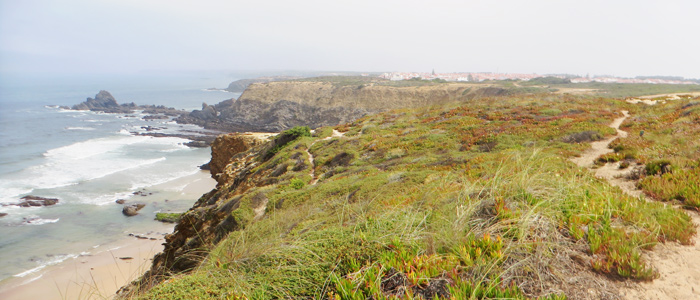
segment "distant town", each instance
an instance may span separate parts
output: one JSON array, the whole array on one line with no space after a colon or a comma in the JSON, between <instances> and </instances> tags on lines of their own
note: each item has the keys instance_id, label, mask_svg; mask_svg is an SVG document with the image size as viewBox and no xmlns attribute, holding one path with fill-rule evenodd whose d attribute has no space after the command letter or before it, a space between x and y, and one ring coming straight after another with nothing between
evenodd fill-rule
<instances>
[{"instance_id":1,"label":"distant town","mask_svg":"<svg viewBox=\"0 0 700 300\"><path fill-rule=\"evenodd\" d=\"M411 72L396 72L384 73L379 77L391 80L408 80L412 79L433 80L457 81L466 82L480 82L490 80L517 80L528 81L535 78L548 77L554 77L562 79L568 79L572 83L586 83L590 82L613 83L635 83L658 84L700 84L699 80L690 80L679 77L653 76L641 76L633 78L625 78L610 76L584 76L565 74L547 74L543 75L539 74L505 73L490 73L486 72L472 73L435 73L434 71L429 73Z\"/></svg>"}]
</instances>

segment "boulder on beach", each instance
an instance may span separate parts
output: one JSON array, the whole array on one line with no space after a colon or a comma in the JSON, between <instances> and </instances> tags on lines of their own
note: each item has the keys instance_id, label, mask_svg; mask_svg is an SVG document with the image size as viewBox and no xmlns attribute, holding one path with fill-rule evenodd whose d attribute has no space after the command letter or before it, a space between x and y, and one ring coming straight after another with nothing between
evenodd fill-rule
<instances>
[{"instance_id":1,"label":"boulder on beach","mask_svg":"<svg viewBox=\"0 0 700 300\"><path fill-rule=\"evenodd\" d=\"M9 215L6 213L0 213L0 218Z\"/></svg>"},{"instance_id":2,"label":"boulder on beach","mask_svg":"<svg viewBox=\"0 0 700 300\"><path fill-rule=\"evenodd\" d=\"M115 201L117 204L123 204L127 201L124 199L119 199Z\"/></svg>"},{"instance_id":3,"label":"boulder on beach","mask_svg":"<svg viewBox=\"0 0 700 300\"><path fill-rule=\"evenodd\" d=\"M55 198L48 198L30 195L28 195L21 198L20 199L25 201L23 201L18 204L17 205L21 207L30 207L47 206L54 205L58 203L59 199Z\"/></svg>"},{"instance_id":4,"label":"boulder on beach","mask_svg":"<svg viewBox=\"0 0 700 300\"><path fill-rule=\"evenodd\" d=\"M140 204L125 205L122 210L122 213L126 216L134 216L138 214L138 211L145 207L145 204L142 204L138 203Z\"/></svg>"}]
</instances>

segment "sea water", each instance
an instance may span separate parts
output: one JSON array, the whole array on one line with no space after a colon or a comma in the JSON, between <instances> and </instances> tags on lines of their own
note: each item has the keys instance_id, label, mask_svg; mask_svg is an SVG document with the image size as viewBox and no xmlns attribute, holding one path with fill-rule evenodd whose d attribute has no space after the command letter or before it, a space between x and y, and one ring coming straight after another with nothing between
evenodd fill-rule
<instances>
[{"instance_id":1,"label":"sea water","mask_svg":"<svg viewBox=\"0 0 700 300\"><path fill-rule=\"evenodd\" d=\"M231 78L201 78L183 75L164 78L156 76L26 77L3 76L0 81L0 205L0 213L7 213L0 221L0 285L4 279L37 277L45 267L88 253L94 248L124 238L129 233L145 233L161 226L153 220L156 212L184 211L197 200L183 197L184 179L202 172L197 167L210 160L209 148L192 148L182 145L188 141L180 138L140 136L132 132L145 132L145 126L159 127L169 133L203 130L195 126L175 124L172 120L143 120L144 113L118 114L65 110L57 106L77 104L105 89L109 91L119 103L154 104L190 110L201 107L202 102L213 104L239 95L206 89L225 86ZM19 207L8 204L17 203L24 195L58 198L59 204L45 207ZM128 202L148 204L136 217L126 217L121 213L122 205L115 204L116 199L124 199ZM182 182L174 185L167 182Z\"/></svg>"}]
</instances>

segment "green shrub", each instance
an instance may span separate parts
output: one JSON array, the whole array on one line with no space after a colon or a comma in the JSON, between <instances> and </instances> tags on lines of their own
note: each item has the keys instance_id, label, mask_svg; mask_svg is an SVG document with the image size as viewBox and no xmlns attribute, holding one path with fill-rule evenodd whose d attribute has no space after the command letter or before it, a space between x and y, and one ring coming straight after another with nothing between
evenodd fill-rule
<instances>
[{"instance_id":1,"label":"green shrub","mask_svg":"<svg viewBox=\"0 0 700 300\"><path fill-rule=\"evenodd\" d=\"M307 126L296 126L283 132L282 133L282 134L289 135L294 137L294 139L301 137L307 136L311 136L310 128Z\"/></svg>"},{"instance_id":2,"label":"green shrub","mask_svg":"<svg viewBox=\"0 0 700 300\"><path fill-rule=\"evenodd\" d=\"M595 162L596 165L605 165L606 163L610 163L617 162L623 159L624 159L624 157L618 153L610 153L604 154L598 157Z\"/></svg>"},{"instance_id":3,"label":"green shrub","mask_svg":"<svg viewBox=\"0 0 700 300\"><path fill-rule=\"evenodd\" d=\"M156 213L155 220L166 223L174 223L178 221L183 213Z\"/></svg>"},{"instance_id":4,"label":"green shrub","mask_svg":"<svg viewBox=\"0 0 700 300\"><path fill-rule=\"evenodd\" d=\"M311 135L310 128L307 126L297 126L285 131L284 131L276 136L270 146L263 157L263 160L267 160L274 156L274 155L291 142L301 137L310 137Z\"/></svg>"},{"instance_id":5,"label":"green shrub","mask_svg":"<svg viewBox=\"0 0 700 300\"><path fill-rule=\"evenodd\" d=\"M646 174L649 175L653 176L654 175L667 173L671 171L672 165L670 161L668 160L662 159L664 160L656 160L646 164L645 169Z\"/></svg>"},{"instance_id":6,"label":"green shrub","mask_svg":"<svg viewBox=\"0 0 700 300\"><path fill-rule=\"evenodd\" d=\"M676 200L680 201L687 207L700 208L700 168L692 168L690 169L684 169L676 170L672 173L664 173L659 176L648 176L644 178L638 183L638 187L642 189L647 194L661 201L669 201ZM664 164L656 164L657 167Z\"/></svg>"},{"instance_id":7,"label":"green shrub","mask_svg":"<svg viewBox=\"0 0 700 300\"><path fill-rule=\"evenodd\" d=\"M303 180L296 178L294 178L290 180L289 186L297 190L301 189L305 186L305 182Z\"/></svg>"}]
</instances>

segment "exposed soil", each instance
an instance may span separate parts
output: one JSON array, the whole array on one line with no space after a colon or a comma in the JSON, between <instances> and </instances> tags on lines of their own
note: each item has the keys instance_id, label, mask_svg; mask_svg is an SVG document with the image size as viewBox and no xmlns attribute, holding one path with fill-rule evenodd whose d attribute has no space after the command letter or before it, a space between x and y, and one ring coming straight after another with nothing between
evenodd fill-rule
<instances>
[{"instance_id":1,"label":"exposed soil","mask_svg":"<svg viewBox=\"0 0 700 300\"><path fill-rule=\"evenodd\" d=\"M700 299L700 235L696 235L693 239L694 246L684 246L674 242L657 245L653 251L642 252L644 260L652 263L657 270L660 276L652 282L637 283L627 281L621 291L624 299L633 300L651 299L660 300L687 299ZM619 163L610 163L593 170L596 176L608 180L612 185L620 187L624 192L634 197L643 196L641 191L635 188L635 182L624 179L624 175L628 174L636 165L632 165L625 169L619 169ZM627 111L623 111L624 117L615 119L609 127L616 128L618 135L604 140L591 143L591 148L580 157L571 160L581 167L591 168L595 159L599 156L614 151L607 146L618 137L627 137L627 132L618 129L621 124L629 115ZM696 227L700 226L700 216L694 212L689 212Z\"/></svg>"},{"instance_id":2,"label":"exposed soil","mask_svg":"<svg viewBox=\"0 0 700 300\"><path fill-rule=\"evenodd\" d=\"M311 154L309 150L313 145L319 141L325 141L335 137L341 137L345 134L333 129L332 135L328 137L313 142L306 151L307 154L309 159L310 166L310 175L312 178L310 185L316 185L319 180L320 179L316 177L315 172L315 163L313 155Z\"/></svg>"}]
</instances>

